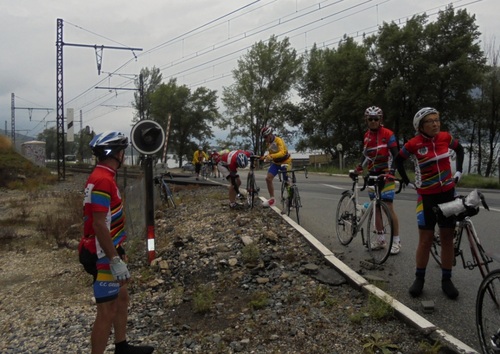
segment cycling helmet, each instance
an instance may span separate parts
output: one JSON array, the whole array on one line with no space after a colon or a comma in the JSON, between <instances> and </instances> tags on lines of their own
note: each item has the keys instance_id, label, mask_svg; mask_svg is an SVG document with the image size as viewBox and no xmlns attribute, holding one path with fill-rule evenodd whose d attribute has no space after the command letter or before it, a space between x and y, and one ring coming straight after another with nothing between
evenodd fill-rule
<instances>
[{"instance_id":1,"label":"cycling helmet","mask_svg":"<svg viewBox=\"0 0 500 354\"><path fill-rule=\"evenodd\" d=\"M273 133L273 128L270 126L266 126L261 129L261 134L264 138L265 137Z\"/></svg>"},{"instance_id":2,"label":"cycling helmet","mask_svg":"<svg viewBox=\"0 0 500 354\"><path fill-rule=\"evenodd\" d=\"M200 144L200 146L198 146L198 150L201 150L199 151L203 150L203 148Z\"/></svg>"},{"instance_id":3,"label":"cycling helmet","mask_svg":"<svg viewBox=\"0 0 500 354\"><path fill-rule=\"evenodd\" d=\"M128 138L120 132L116 131L107 131L97 135L93 138L89 144L92 151L95 156L100 157L112 156L116 153L127 148L129 144L128 142Z\"/></svg>"},{"instance_id":4,"label":"cycling helmet","mask_svg":"<svg viewBox=\"0 0 500 354\"><path fill-rule=\"evenodd\" d=\"M421 120L428 115L433 114L439 114L439 113L435 108L429 107L425 107L421 109L415 114L415 115L413 119L413 125L416 131L420 130L419 129Z\"/></svg>"},{"instance_id":5,"label":"cycling helmet","mask_svg":"<svg viewBox=\"0 0 500 354\"><path fill-rule=\"evenodd\" d=\"M247 156L243 153L238 153L237 158L236 156L236 161L239 168L245 168L248 164L248 160Z\"/></svg>"},{"instance_id":6,"label":"cycling helmet","mask_svg":"<svg viewBox=\"0 0 500 354\"><path fill-rule=\"evenodd\" d=\"M380 107L374 106L370 106L372 107L368 107L365 111L365 115L364 113L365 118L370 117L377 117L381 119L383 118L383 112Z\"/></svg>"}]
</instances>

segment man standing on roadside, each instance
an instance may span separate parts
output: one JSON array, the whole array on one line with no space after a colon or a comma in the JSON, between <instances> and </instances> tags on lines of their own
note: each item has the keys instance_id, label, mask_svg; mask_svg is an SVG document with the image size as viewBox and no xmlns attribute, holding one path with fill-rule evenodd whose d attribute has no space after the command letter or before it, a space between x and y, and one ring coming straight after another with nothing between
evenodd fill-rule
<instances>
[{"instance_id":1,"label":"man standing on roadside","mask_svg":"<svg viewBox=\"0 0 500 354\"><path fill-rule=\"evenodd\" d=\"M203 151L203 147L200 145L198 148L194 153L192 162L195 167L196 179L197 180L199 180L200 170L201 172L201 167L204 162L208 161L209 158L207 154Z\"/></svg>"},{"instance_id":2,"label":"man standing on roadside","mask_svg":"<svg viewBox=\"0 0 500 354\"><path fill-rule=\"evenodd\" d=\"M97 308L97 312L91 335L91 354L101 354L105 351L111 329L114 329L115 349L115 354L151 354L155 348L148 346L132 346L126 342L126 330L129 298L127 286L131 276L125 262L127 258L122 243L126 240L125 221L122 199L115 179L117 170L123 164L124 152L128 145L128 138L118 131L108 131L95 136L90 143L90 147L97 158L98 162L95 168L88 178L85 189L83 217L84 221L84 234L79 245L79 258L86 271L93 276L93 287Z\"/></svg>"}]
</instances>

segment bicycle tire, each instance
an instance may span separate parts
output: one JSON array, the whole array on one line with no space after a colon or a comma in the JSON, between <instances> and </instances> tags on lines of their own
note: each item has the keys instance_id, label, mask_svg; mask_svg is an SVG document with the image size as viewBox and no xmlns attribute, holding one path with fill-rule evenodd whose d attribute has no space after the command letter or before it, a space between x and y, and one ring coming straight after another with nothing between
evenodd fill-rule
<instances>
[{"instance_id":1,"label":"bicycle tire","mask_svg":"<svg viewBox=\"0 0 500 354\"><path fill-rule=\"evenodd\" d=\"M165 181L162 180L162 199L167 206L171 206L174 208L176 208L176 204L174 199L173 194Z\"/></svg>"},{"instance_id":2,"label":"bicycle tire","mask_svg":"<svg viewBox=\"0 0 500 354\"><path fill-rule=\"evenodd\" d=\"M249 172L248 174L247 181L247 202L251 209L252 208L254 207L255 200L254 202L256 191L256 186L255 177L253 173Z\"/></svg>"},{"instance_id":3,"label":"bicycle tire","mask_svg":"<svg viewBox=\"0 0 500 354\"><path fill-rule=\"evenodd\" d=\"M292 197L292 205L295 209L297 221L297 222L300 226L300 222L299 213L301 206L302 208L299 191L298 187L294 185L291 189Z\"/></svg>"},{"instance_id":4,"label":"bicycle tire","mask_svg":"<svg viewBox=\"0 0 500 354\"><path fill-rule=\"evenodd\" d=\"M348 245L352 240L354 236L356 225L357 227L356 212L356 202L352 198L353 194L352 191L347 191L343 193L343 194L338 203L336 211L335 221L335 225L336 235L339 241L343 245Z\"/></svg>"},{"instance_id":5,"label":"bicycle tire","mask_svg":"<svg viewBox=\"0 0 500 354\"><path fill-rule=\"evenodd\" d=\"M281 198L282 214L287 213L288 205L288 200L287 196L286 185L284 181L282 181L281 186Z\"/></svg>"},{"instance_id":6,"label":"bicycle tire","mask_svg":"<svg viewBox=\"0 0 500 354\"><path fill-rule=\"evenodd\" d=\"M431 251L430 252L433 259L435 260L439 267L441 267L441 245L440 236L437 230L434 235L433 243L431 247ZM462 235L464 227L462 226L454 229L454 253L453 266L456 266L456 259L460 252L460 247Z\"/></svg>"},{"instance_id":7,"label":"bicycle tire","mask_svg":"<svg viewBox=\"0 0 500 354\"><path fill-rule=\"evenodd\" d=\"M394 233L393 226L393 222L389 207L383 201L377 201L372 209L371 209L367 219L367 245L371 258L372 262L379 265L384 263L390 255ZM381 227L385 236L385 246L381 248L376 247L372 247L373 244L378 242L380 236L375 228L375 224L373 224L373 220L376 219L376 213L374 219L374 214L380 207L381 223Z\"/></svg>"},{"instance_id":8,"label":"bicycle tire","mask_svg":"<svg viewBox=\"0 0 500 354\"><path fill-rule=\"evenodd\" d=\"M479 287L476 299L476 327L482 352L485 353L498 353L500 350L500 269L496 269L488 274L482 281Z\"/></svg>"}]
</instances>

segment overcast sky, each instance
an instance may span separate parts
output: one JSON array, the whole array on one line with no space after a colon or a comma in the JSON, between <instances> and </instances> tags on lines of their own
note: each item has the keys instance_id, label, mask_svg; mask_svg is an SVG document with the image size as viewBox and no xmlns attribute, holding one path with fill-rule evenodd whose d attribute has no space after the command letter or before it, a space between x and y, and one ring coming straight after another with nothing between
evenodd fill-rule
<instances>
[{"instance_id":1,"label":"overcast sky","mask_svg":"<svg viewBox=\"0 0 500 354\"><path fill-rule=\"evenodd\" d=\"M2 39L0 107L1 129L11 131L11 93L15 94L15 129L21 133L36 137L45 127L54 127L56 118L56 50L57 18L64 20L63 41L68 44L108 46L124 48L139 48L143 50L103 49L101 75L97 73L96 54L94 48L63 45L64 106L75 110L75 134L80 128L80 110L83 118L82 127L89 126L96 132L111 129L118 129L129 135L132 125L133 110L131 106L133 91L128 90L98 89L94 87L134 88L133 80L142 68L155 66L161 70L165 82L172 77L191 88L205 86L221 93L222 87L232 85L231 70L236 67L236 61L256 42L267 39L273 34L280 38L289 37L294 48L301 54L315 43L319 46L335 47L344 34L360 39L363 33L373 34L384 21L402 23L411 16L425 12L434 20L436 13L450 3L457 9L466 8L469 13L475 14L483 42L500 44L500 26L498 20L500 0L326 0L261 0L257 1L227 0L148 0L141 1L113 0L98 1L91 0L0 0L0 31Z\"/></svg>"}]
</instances>

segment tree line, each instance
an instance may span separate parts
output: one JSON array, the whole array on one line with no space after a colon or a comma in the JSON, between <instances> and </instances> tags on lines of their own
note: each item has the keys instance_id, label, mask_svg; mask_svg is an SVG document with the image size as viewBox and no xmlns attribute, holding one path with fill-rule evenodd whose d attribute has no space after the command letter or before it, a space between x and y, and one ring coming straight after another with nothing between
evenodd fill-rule
<instances>
[{"instance_id":1,"label":"tree line","mask_svg":"<svg viewBox=\"0 0 500 354\"><path fill-rule=\"evenodd\" d=\"M259 133L262 127L269 125L298 151L319 150L337 159L336 146L342 143L346 164L354 164L358 159L366 126L363 120L363 111L374 104L384 110L384 125L393 130L401 144L415 134L412 123L414 114L423 106L432 106L441 112L442 130L448 130L464 144L470 162L468 172L488 176L495 173L498 157L500 90L498 62L500 52L493 41L482 44L475 16L464 9L456 11L450 4L432 23L426 14L414 16L404 24L384 23L375 34L363 37L359 42L346 35L335 48L323 48L316 45L300 56L286 37L280 41L276 36L255 43L247 53L241 56L232 72L233 84L223 88L219 98L217 91L202 86L193 90L171 78L165 83L158 68L142 68L141 73L142 82L136 81L136 87L143 86L142 96L136 91L133 104L136 110L134 121L144 118L154 120L166 127L169 114L171 118L168 142L169 151L179 157L179 166L183 164L182 157L191 155L198 145L209 147L214 138L214 128L229 131L226 139L218 140L217 145L222 148L246 148L262 154L265 147Z\"/></svg>"}]
</instances>

